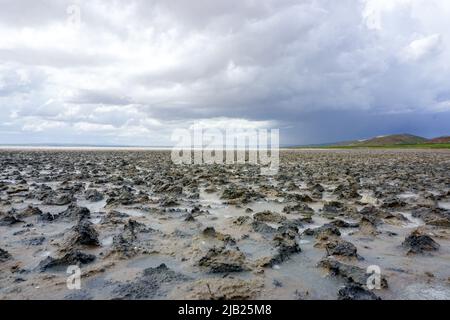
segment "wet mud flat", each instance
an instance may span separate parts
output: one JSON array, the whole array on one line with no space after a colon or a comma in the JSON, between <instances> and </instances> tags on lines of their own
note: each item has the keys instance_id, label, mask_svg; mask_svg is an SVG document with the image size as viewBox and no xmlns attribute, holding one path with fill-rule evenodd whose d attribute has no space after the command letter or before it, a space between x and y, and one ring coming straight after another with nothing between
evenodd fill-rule
<instances>
[{"instance_id":1,"label":"wet mud flat","mask_svg":"<svg viewBox=\"0 0 450 320\"><path fill-rule=\"evenodd\" d=\"M1 150L0 155L0 299L450 299L450 152L446 150L287 150L280 152L280 172L273 176L260 175L260 167L251 165L175 165L170 161L170 151ZM81 290L69 290L67 268L76 265L81 269ZM380 268L380 289L368 290L368 266Z\"/></svg>"}]
</instances>

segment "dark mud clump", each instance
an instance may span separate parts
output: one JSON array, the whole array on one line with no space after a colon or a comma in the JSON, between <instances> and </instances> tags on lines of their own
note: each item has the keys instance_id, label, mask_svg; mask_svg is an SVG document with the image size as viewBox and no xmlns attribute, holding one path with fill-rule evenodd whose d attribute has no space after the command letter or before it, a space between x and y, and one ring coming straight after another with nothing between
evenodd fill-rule
<instances>
[{"instance_id":1,"label":"dark mud clump","mask_svg":"<svg viewBox=\"0 0 450 320\"><path fill-rule=\"evenodd\" d=\"M86 218L90 218L91 212L90 214L90 210L84 207L79 207L75 204L71 204L67 209L58 215L57 214L57 218L72 219L78 220Z\"/></svg>"},{"instance_id":2,"label":"dark mud clump","mask_svg":"<svg viewBox=\"0 0 450 320\"><path fill-rule=\"evenodd\" d=\"M362 257L358 255L356 246L353 244L347 241L343 240L334 240L336 241L331 241L327 243L326 243L325 247L327 252L327 255L337 256L341 256L349 258L356 258L362 261Z\"/></svg>"},{"instance_id":3,"label":"dark mud clump","mask_svg":"<svg viewBox=\"0 0 450 320\"><path fill-rule=\"evenodd\" d=\"M245 256L242 252L236 249L225 249L224 247L218 248L214 247L209 250L206 255L201 258L198 263L199 266L205 268L212 273L218 273L241 272L247 270Z\"/></svg>"},{"instance_id":4,"label":"dark mud clump","mask_svg":"<svg viewBox=\"0 0 450 320\"><path fill-rule=\"evenodd\" d=\"M57 217L57 215L52 214L48 212L46 212L41 214L40 213L39 219L40 221L45 222L50 222L54 221Z\"/></svg>"},{"instance_id":5,"label":"dark mud clump","mask_svg":"<svg viewBox=\"0 0 450 320\"><path fill-rule=\"evenodd\" d=\"M18 212L18 216L22 218L26 218L34 216L39 216L43 214L43 212L37 207L31 205L26 208Z\"/></svg>"},{"instance_id":6,"label":"dark mud clump","mask_svg":"<svg viewBox=\"0 0 450 320\"><path fill-rule=\"evenodd\" d=\"M329 223L339 228L359 228L359 223L353 223L349 222L339 219L335 219Z\"/></svg>"},{"instance_id":7,"label":"dark mud clump","mask_svg":"<svg viewBox=\"0 0 450 320\"><path fill-rule=\"evenodd\" d=\"M251 224L252 227L254 231L265 235L269 235L275 233L277 230L263 222L255 221L254 220Z\"/></svg>"},{"instance_id":8,"label":"dark mud clump","mask_svg":"<svg viewBox=\"0 0 450 320\"><path fill-rule=\"evenodd\" d=\"M43 236L38 236L40 237L36 237L29 239L25 239L21 242L28 246L41 246L46 240L47 239Z\"/></svg>"},{"instance_id":9,"label":"dark mud clump","mask_svg":"<svg viewBox=\"0 0 450 320\"><path fill-rule=\"evenodd\" d=\"M85 218L79 220L76 226L72 228L70 237L67 244L70 247L79 245L92 246L101 246L98 237L98 233L94 227L92 222Z\"/></svg>"},{"instance_id":10,"label":"dark mud clump","mask_svg":"<svg viewBox=\"0 0 450 320\"><path fill-rule=\"evenodd\" d=\"M330 274L334 276L338 276L346 279L349 283L353 283L361 286L365 286L370 275L363 269L359 267L343 263L335 259L330 257L323 259L319 262L318 266L329 270ZM381 288L387 288L388 286L387 279L383 276L381 276Z\"/></svg>"},{"instance_id":11,"label":"dark mud clump","mask_svg":"<svg viewBox=\"0 0 450 320\"><path fill-rule=\"evenodd\" d=\"M116 299L142 300L160 298L164 296L166 287L190 280L190 278L182 274L177 273L170 269L164 264L162 264L155 268L149 268L144 270L141 276L129 283L121 284L115 289L113 293Z\"/></svg>"},{"instance_id":12,"label":"dark mud clump","mask_svg":"<svg viewBox=\"0 0 450 320\"><path fill-rule=\"evenodd\" d=\"M392 209L397 209L402 208L406 206L406 203L396 197L392 196L392 197L387 198L383 203L381 207L383 208Z\"/></svg>"},{"instance_id":13,"label":"dark mud clump","mask_svg":"<svg viewBox=\"0 0 450 320\"><path fill-rule=\"evenodd\" d=\"M301 252L301 249L297 241L297 235L295 231L291 230L286 230L288 231L281 232L275 235L273 241L275 248L276 252L273 257L267 258L263 260L262 266L266 267L268 266L272 267L272 266L280 264L286 261L293 255Z\"/></svg>"},{"instance_id":14,"label":"dark mud clump","mask_svg":"<svg viewBox=\"0 0 450 320\"><path fill-rule=\"evenodd\" d=\"M283 212L287 214L304 214L308 215L310 214L314 214L314 210L304 203L300 203L293 206L288 206L284 207Z\"/></svg>"},{"instance_id":15,"label":"dark mud clump","mask_svg":"<svg viewBox=\"0 0 450 320\"><path fill-rule=\"evenodd\" d=\"M341 235L340 231L339 230L335 225L331 224L326 224L318 228L312 229L306 229L304 232L305 235L310 236L314 236L318 239L326 239L336 237L340 237Z\"/></svg>"},{"instance_id":16,"label":"dark mud clump","mask_svg":"<svg viewBox=\"0 0 450 320\"><path fill-rule=\"evenodd\" d=\"M202 231L202 235L205 237L210 238L214 238L218 240L223 242L228 245L233 246L236 244L236 240L231 237L230 235L221 233L216 231L215 228L211 227L207 227Z\"/></svg>"},{"instance_id":17,"label":"dark mud clump","mask_svg":"<svg viewBox=\"0 0 450 320\"><path fill-rule=\"evenodd\" d=\"M435 251L439 250L440 245L431 238L430 236L422 234L419 230L415 230L408 236L402 244L404 247L408 249L408 254L420 254L426 252Z\"/></svg>"},{"instance_id":18,"label":"dark mud clump","mask_svg":"<svg viewBox=\"0 0 450 320\"><path fill-rule=\"evenodd\" d=\"M262 222L279 223L287 219L278 213L276 213L269 211L265 211L263 212L259 212L254 214L253 216L254 220L258 222Z\"/></svg>"},{"instance_id":19,"label":"dark mud clump","mask_svg":"<svg viewBox=\"0 0 450 320\"><path fill-rule=\"evenodd\" d=\"M12 257L7 251L1 248L0 249L0 262L5 262L11 259Z\"/></svg>"},{"instance_id":20,"label":"dark mud clump","mask_svg":"<svg viewBox=\"0 0 450 320\"><path fill-rule=\"evenodd\" d=\"M56 194L52 196L47 198L43 201L43 204L48 205L62 206L67 205L73 202L74 200L73 196L72 196L68 194L64 194L58 195Z\"/></svg>"},{"instance_id":21,"label":"dark mud clump","mask_svg":"<svg viewBox=\"0 0 450 320\"><path fill-rule=\"evenodd\" d=\"M97 202L103 200L104 198L103 194L98 191L99 190L93 189L87 189L85 193L85 198L90 201L93 202Z\"/></svg>"},{"instance_id":22,"label":"dark mud clump","mask_svg":"<svg viewBox=\"0 0 450 320\"><path fill-rule=\"evenodd\" d=\"M10 210L5 216L0 219L0 226L10 226L15 225L19 223L23 223L24 222L17 214L16 210Z\"/></svg>"},{"instance_id":23,"label":"dark mud clump","mask_svg":"<svg viewBox=\"0 0 450 320\"><path fill-rule=\"evenodd\" d=\"M137 247L133 245L133 243L135 239L133 236L124 234L120 234L113 237L113 248L110 254L115 254L122 258L127 259L125 258L130 258L138 254L138 249Z\"/></svg>"},{"instance_id":24,"label":"dark mud clump","mask_svg":"<svg viewBox=\"0 0 450 320\"><path fill-rule=\"evenodd\" d=\"M123 232L113 237L113 245L111 250L110 255L116 255L123 259L127 259L131 258L135 256L141 252L146 250L142 248L142 244L138 237L143 234L148 234L156 232L152 229L147 227L143 224L136 221L130 218L123 228Z\"/></svg>"},{"instance_id":25,"label":"dark mud clump","mask_svg":"<svg viewBox=\"0 0 450 320\"><path fill-rule=\"evenodd\" d=\"M379 231L377 230L377 226L379 223L376 217L370 216L363 216L360 221L359 224L360 229L359 232L362 235L374 237L378 235Z\"/></svg>"},{"instance_id":26,"label":"dark mud clump","mask_svg":"<svg viewBox=\"0 0 450 320\"><path fill-rule=\"evenodd\" d=\"M227 300L243 300L256 299L260 294L265 284L259 279L246 280L233 278L227 277L229 278L216 278L199 280L191 284L187 289L190 293L188 297L193 299L208 300L218 300L222 301Z\"/></svg>"},{"instance_id":27,"label":"dark mud clump","mask_svg":"<svg viewBox=\"0 0 450 320\"><path fill-rule=\"evenodd\" d=\"M338 291L338 299L341 300L381 300L379 297L372 292L366 289L359 285L353 284L349 284L342 288Z\"/></svg>"},{"instance_id":28,"label":"dark mud clump","mask_svg":"<svg viewBox=\"0 0 450 320\"><path fill-rule=\"evenodd\" d=\"M221 199L231 201L229 202L238 203L248 203L254 200L260 199L264 197L263 196L255 191L254 190L242 187L241 186L231 185L224 190L222 194Z\"/></svg>"},{"instance_id":29,"label":"dark mud clump","mask_svg":"<svg viewBox=\"0 0 450 320\"><path fill-rule=\"evenodd\" d=\"M417 208L412 211L412 216L424 220L425 223L429 225L441 227L450 228L450 210L446 210L441 208Z\"/></svg>"},{"instance_id":30,"label":"dark mud clump","mask_svg":"<svg viewBox=\"0 0 450 320\"><path fill-rule=\"evenodd\" d=\"M87 254L77 250L73 250L58 258L48 257L39 263L38 269L43 272L48 270L57 269L63 268L72 265L76 265L81 266L90 263L94 261L96 257L91 254Z\"/></svg>"}]
</instances>

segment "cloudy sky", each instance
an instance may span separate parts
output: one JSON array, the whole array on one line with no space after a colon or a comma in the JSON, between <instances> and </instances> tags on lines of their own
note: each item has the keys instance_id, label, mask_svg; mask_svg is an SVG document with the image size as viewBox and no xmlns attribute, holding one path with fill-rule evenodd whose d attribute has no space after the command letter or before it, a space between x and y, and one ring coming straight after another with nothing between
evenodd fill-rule
<instances>
[{"instance_id":1,"label":"cloudy sky","mask_svg":"<svg viewBox=\"0 0 450 320\"><path fill-rule=\"evenodd\" d=\"M199 122L209 127L280 128L281 144L303 144L336 141L384 134L409 132L429 137L450 134L450 0L130 0L124 1L0 0L0 143L66 143L91 144L169 145L172 131Z\"/></svg>"}]
</instances>

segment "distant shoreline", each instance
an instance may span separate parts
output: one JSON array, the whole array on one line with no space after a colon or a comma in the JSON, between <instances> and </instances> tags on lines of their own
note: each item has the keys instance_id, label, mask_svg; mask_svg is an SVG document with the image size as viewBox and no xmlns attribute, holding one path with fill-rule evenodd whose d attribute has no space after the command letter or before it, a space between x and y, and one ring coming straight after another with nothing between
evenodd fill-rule
<instances>
[{"instance_id":1,"label":"distant shoreline","mask_svg":"<svg viewBox=\"0 0 450 320\"><path fill-rule=\"evenodd\" d=\"M171 151L174 147L137 147L115 146L39 146L9 146L11 145L4 146L0 145L0 151ZM450 144L440 145L402 145L380 146L323 146L317 147L307 146L303 147L301 146L295 147L280 147L279 151L309 151L356 150L450 150Z\"/></svg>"},{"instance_id":2,"label":"distant shoreline","mask_svg":"<svg viewBox=\"0 0 450 320\"><path fill-rule=\"evenodd\" d=\"M142 151L149 150L147 151L154 150L156 151L161 150L171 150L173 147L150 147L128 146L52 146L38 145L34 146L18 145L0 145L0 150L144 150Z\"/></svg>"},{"instance_id":3,"label":"distant shoreline","mask_svg":"<svg viewBox=\"0 0 450 320\"><path fill-rule=\"evenodd\" d=\"M444 143L446 144L394 144L390 145L368 146L363 145L359 146L321 146L315 147L309 146L301 147L303 146L293 147L289 149L300 149L298 150L307 149L325 149L329 150L338 149L450 149L450 144Z\"/></svg>"}]
</instances>

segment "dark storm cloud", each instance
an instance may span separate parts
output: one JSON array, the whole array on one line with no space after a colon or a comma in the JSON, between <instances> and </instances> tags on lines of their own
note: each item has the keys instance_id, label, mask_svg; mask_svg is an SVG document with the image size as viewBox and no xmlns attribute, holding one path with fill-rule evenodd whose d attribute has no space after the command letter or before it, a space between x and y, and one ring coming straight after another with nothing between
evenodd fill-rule
<instances>
[{"instance_id":1,"label":"dark storm cloud","mask_svg":"<svg viewBox=\"0 0 450 320\"><path fill-rule=\"evenodd\" d=\"M288 127L281 131L283 135L283 141L285 145L311 144L317 144L365 139L381 135L412 133L429 138L448 135L449 131L450 116L450 112L443 112L438 114L422 113L392 114L380 114L368 112L354 111L329 111L326 118L322 112L314 112L298 115L298 118L292 119L296 126Z\"/></svg>"}]
</instances>

